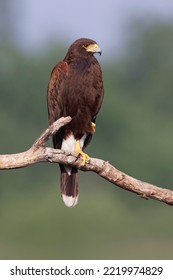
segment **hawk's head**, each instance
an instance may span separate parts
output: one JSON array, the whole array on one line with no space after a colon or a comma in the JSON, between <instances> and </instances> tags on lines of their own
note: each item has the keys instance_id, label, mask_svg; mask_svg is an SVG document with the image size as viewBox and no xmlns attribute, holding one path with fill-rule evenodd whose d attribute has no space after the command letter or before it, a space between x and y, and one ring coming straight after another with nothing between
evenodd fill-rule
<instances>
[{"instance_id":1,"label":"hawk's head","mask_svg":"<svg viewBox=\"0 0 173 280\"><path fill-rule=\"evenodd\" d=\"M69 55L76 56L82 56L86 57L91 56L96 53L98 53L100 56L102 52L100 47L99 46L94 40L86 38L81 38L77 40L69 47L67 54L69 57Z\"/></svg>"}]
</instances>

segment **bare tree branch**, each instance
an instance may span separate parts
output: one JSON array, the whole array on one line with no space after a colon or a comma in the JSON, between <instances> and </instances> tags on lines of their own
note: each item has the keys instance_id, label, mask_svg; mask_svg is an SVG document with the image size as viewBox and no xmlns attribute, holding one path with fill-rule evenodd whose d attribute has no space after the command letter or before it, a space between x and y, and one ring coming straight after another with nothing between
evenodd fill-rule
<instances>
[{"instance_id":1,"label":"bare tree branch","mask_svg":"<svg viewBox=\"0 0 173 280\"><path fill-rule=\"evenodd\" d=\"M20 168L28 166L36 163L43 162L61 163L73 166L78 168L84 171L92 171L96 173L102 177L115 185L119 187L137 194L143 198L147 199L151 198L165 203L169 205L173 205L173 191L168 189L158 187L148 183L139 180L132 177L117 169L108 162L100 159L92 158L84 165L86 166L81 166L81 161L80 157L75 154L71 154L64 152L66 151L50 148L45 146L46 142L50 136L57 132L60 128L66 124L71 121L71 117L62 117L46 129L42 134L35 142L30 149L24 152L15 154L0 155L0 170Z\"/></svg>"}]
</instances>

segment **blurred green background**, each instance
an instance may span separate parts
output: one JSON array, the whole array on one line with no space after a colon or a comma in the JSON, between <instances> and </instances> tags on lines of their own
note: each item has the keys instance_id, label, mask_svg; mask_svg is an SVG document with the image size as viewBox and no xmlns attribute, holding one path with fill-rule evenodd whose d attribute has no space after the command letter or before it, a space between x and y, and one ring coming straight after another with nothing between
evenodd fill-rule
<instances>
[{"instance_id":1,"label":"blurred green background","mask_svg":"<svg viewBox=\"0 0 173 280\"><path fill-rule=\"evenodd\" d=\"M57 165L44 163L22 169L0 172L0 259L173 259L173 207L151 200L144 200L134 194L120 189L112 185L95 174L80 172L79 177L80 197L78 206L73 209L66 208L60 198L59 183L59 170ZM141 22L131 26L132 35L126 44L125 49L122 56L115 59L112 53L112 59L107 61L99 58L103 71L105 90L105 97L103 106L97 120L97 130L87 151L89 155L107 160L121 170L134 177L164 187L173 189L173 174L172 170L173 162L173 108L173 23L156 22L146 25ZM0 154L21 152L29 148L35 140L48 125L46 102L46 91L51 70L57 61L64 57L68 46L61 43L52 45L48 48L33 54L27 54L23 52L9 39L10 35L4 27L0 34L6 34L0 42L0 91L1 95L0 110Z\"/></svg>"}]
</instances>

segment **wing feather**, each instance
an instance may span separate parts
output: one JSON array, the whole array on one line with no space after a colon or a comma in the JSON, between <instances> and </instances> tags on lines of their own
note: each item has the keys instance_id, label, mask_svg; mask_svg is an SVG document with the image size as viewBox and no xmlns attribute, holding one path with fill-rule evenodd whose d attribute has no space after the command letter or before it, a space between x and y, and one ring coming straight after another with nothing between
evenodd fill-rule
<instances>
[{"instance_id":1,"label":"wing feather","mask_svg":"<svg viewBox=\"0 0 173 280\"><path fill-rule=\"evenodd\" d=\"M52 71L48 87L47 101L48 111L49 120L49 124L51 124L55 121L62 116L63 108L63 99L62 97L63 93L63 89L65 81L67 77L68 71L68 65L65 61L61 61L56 65Z\"/></svg>"},{"instance_id":2,"label":"wing feather","mask_svg":"<svg viewBox=\"0 0 173 280\"><path fill-rule=\"evenodd\" d=\"M49 123L50 125L55 121L61 117L63 116L63 94L64 86L68 73L68 64L64 61L60 61L54 68L52 71L48 87L47 100L48 113ZM53 140L54 148L61 148L61 146L63 138L63 133L61 129L54 135L53 136Z\"/></svg>"}]
</instances>

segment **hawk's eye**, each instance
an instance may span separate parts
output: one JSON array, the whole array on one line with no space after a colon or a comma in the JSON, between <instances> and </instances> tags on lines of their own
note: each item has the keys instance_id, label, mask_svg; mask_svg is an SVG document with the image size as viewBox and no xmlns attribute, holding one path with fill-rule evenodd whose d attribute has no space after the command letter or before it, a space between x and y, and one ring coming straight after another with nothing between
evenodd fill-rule
<instances>
[{"instance_id":1,"label":"hawk's eye","mask_svg":"<svg viewBox=\"0 0 173 280\"><path fill-rule=\"evenodd\" d=\"M84 44L82 47L86 49L87 49L88 45L89 44Z\"/></svg>"}]
</instances>

